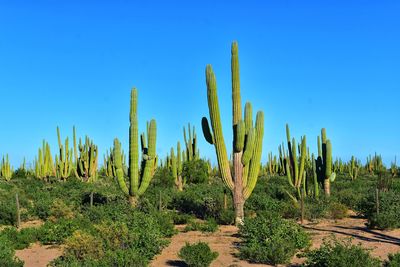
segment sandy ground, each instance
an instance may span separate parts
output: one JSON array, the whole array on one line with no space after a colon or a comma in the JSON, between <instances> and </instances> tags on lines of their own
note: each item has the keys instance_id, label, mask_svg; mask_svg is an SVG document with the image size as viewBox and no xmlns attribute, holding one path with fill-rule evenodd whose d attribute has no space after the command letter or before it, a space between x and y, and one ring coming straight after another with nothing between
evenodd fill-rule
<instances>
[{"instance_id":1,"label":"sandy ground","mask_svg":"<svg viewBox=\"0 0 400 267\"><path fill-rule=\"evenodd\" d=\"M351 217L345 219L336 221L330 220L324 220L318 223L305 223L304 227L312 236L313 243L312 248L318 248L322 243L324 238L328 237L333 234L338 238L353 238L352 242L356 244L361 243L363 247L370 249L373 255L382 259L386 259L389 253L400 252L400 229L389 231L368 230L365 226L365 220L357 218ZM233 226L221 226L217 232L210 235L197 232L180 233L172 237L170 245L159 255L152 261L150 267L169 266L175 267L186 266L178 257L177 253L186 242L192 243L202 241L209 243L210 247L219 253L219 257L212 263L211 267L224 267L233 266L238 267L255 266L269 266L261 264L251 264L245 261L242 261L235 257L237 250L237 244L240 240L237 236L237 228ZM304 261L295 256L292 260L292 265L300 264ZM179 231L183 227L178 227Z\"/></svg>"},{"instance_id":2,"label":"sandy ground","mask_svg":"<svg viewBox=\"0 0 400 267\"><path fill-rule=\"evenodd\" d=\"M365 227L365 220L353 217L340 220L323 220L318 223L305 222L304 227L312 236L313 243L312 247L317 249L322 243L323 239L333 234L340 238L353 238L353 244L361 243L363 247L370 249L373 255L382 259L386 259L389 253L400 252L400 229L389 231L370 230ZM221 226L216 233L208 234L204 234L200 232L190 232L186 233L182 232L184 226L176 226L180 233L171 238L171 244L161 252L150 264L151 267L160 267L164 266L177 267L184 267L185 265L177 256L178 251L184 246L186 242L192 243L200 241L207 242L211 248L219 253L219 257L212 263L211 267L246 267L269 266L260 264L251 264L245 261L239 260L235 255L237 252L237 245L240 240L237 236L237 228L233 226ZM37 267L46 266L49 262L58 257L63 253L60 247L45 246L35 243L28 248L20 251L16 251L16 255L21 259L25 261L25 266L30 267ZM23 225L23 227L39 226L42 222L31 222ZM293 265L303 262L303 260L295 257L291 260Z\"/></svg>"}]
</instances>

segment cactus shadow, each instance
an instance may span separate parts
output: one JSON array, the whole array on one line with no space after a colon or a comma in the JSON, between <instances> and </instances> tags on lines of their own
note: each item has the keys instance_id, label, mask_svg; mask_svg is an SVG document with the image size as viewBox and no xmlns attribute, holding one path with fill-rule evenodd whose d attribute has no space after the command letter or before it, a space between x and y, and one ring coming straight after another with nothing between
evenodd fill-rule
<instances>
[{"instance_id":1,"label":"cactus shadow","mask_svg":"<svg viewBox=\"0 0 400 267\"><path fill-rule=\"evenodd\" d=\"M169 260L166 262L167 266L176 267L185 267L189 266L183 261L179 260Z\"/></svg>"}]
</instances>

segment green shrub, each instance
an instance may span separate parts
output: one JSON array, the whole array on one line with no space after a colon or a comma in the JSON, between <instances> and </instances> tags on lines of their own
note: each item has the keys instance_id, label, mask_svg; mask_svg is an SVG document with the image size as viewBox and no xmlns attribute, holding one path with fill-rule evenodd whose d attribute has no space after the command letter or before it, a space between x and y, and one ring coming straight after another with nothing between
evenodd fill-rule
<instances>
[{"instance_id":1,"label":"green shrub","mask_svg":"<svg viewBox=\"0 0 400 267\"><path fill-rule=\"evenodd\" d=\"M8 240L12 247L12 249L18 250L26 248L32 243L33 243L37 240L38 236L38 229L34 228L26 228L19 231L15 228L13 227L9 227L4 229L4 230L0 232L0 238L4 238Z\"/></svg>"},{"instance_id":2,"label":"green shrub","mask_svg":"<svg viewBox=\"0 0 400 267\"><path fill-rule=\"evenodd\" d=\"M69 237L65 241L65 254L70 255L79 260L90 259L96 260L104 256L103 246L101 240L91 235L80 230L77 230Z\"/></svg>"},{"instance_id":3,"label":"green shrub","mask_svg":"<svg viewBox=\"0 0 400 267\"><path fill-rule=\"evenodd\" d=\"M3 225L15 225L16 223L16 208L15 199L10 196L6 199L2 198L0 202L0 224Z\"/></svg>"},{"instance_id":4,"label":"green shrub","mask_svg":"<svg viewBox=\"0 0 400 267\"><path fill-rule=\"evenodd\" d=\"M184 232L195 231L200 231L204 233L212 233L217 231L218 229L218 225L214 219L209 219L208 221L202 222L193 221L189 222L185 228L184 227Z\"/></svg>"},{"instance_id":5,"label":"green shrub","mask_svg":"<svg viewBox=\"0 0 400 267\"><path fill-rule=\"evenodd\" d=\"M327 212L327 214L328 218L333 219L342 219L346 217L347 217L348 209L346 206L340 203L335 202L331 202L328 207Z\"/></svg>"},{"instance_id":6,"label":"green shrub","mask_svg":"<svg viewBox=\"0 0 400 267\"><path fill-rule=\"evenodd\" d=\"M184 214L176 212L172 212L171 214L173 222L175 225L179 225L188 224L189 222L194 220L196 218L192 215L188 214Z\"/></svg>"},{"instance_id":7,"label":"green shrub","mask_svg":"<svg viewBox=\"0 0 400 267\"><path fill-rule=\"evenodd\" d=\"M400 265L400 253L395 253L397 254L390 254L388 255L388 259L384 264L385 267L399 267Z\"/></svg>"},{"instance_id":8,"label":"green shrub","mask_svg":"<svg viewBox=\"0 0 400 267\"><path fill-rule=\"evenodd\" d=\"M216 219L218 224L221 225L233 225L235 221L235 213L233 210L229 209L225 210L224 209L220 211L217 218Z\"/></svg>"},{"instance_id":9,"label":"green shrub","mask_svg":"<svg viewBox=\"0 0 400 267\"><path fill-rule=\"evenodd\" d=\"M400 193L393 190L385 192L379 192L379 214L377 213L376 202L376 197L374 193L370 193L360 204L357 210L368 219L368 225L370 228L385 229L391 229L400 228Z\"/></svg>"},{"instance_id":10,"label":"green shrub","mask_svg":"<svg viewBox=\"0 0 400 267\"><path fill-rule=\"evenodd\" d=\"M39 229L38 234L38 239L41 243L46 244L61 244L64 240L72 235L75 231L80 229L80 225L78 221L80 219L69 220L71 219L61 219L55 222L48 221Z\"/></svg>"},{"instance_id":11,"label":"green shrub","mask_svg":"<svg viewBox=\"0 0 400 267\"><path fill-rule=\"evenodd\" d=\"M178 256L190 267L207 267L219 256L218 252L213 252L210 248L208 244L203 242L200 242L195 244L191 245L188 243L180 250Z\"/></svg>"},{"instance_id":12,"label":"green shrub","mask_svg":"<svg viewBox=\"0 0 400 267\"><path fill-rule=\"evenodd\" d=\"M380 261L370 255L369 251L361 247L361 245L355 245L351 244L351 239L340 241L334 238L325 240L322 245L319 249L313 250L304 254L307 258L304 266L313 267L318 267L322 266L331 267L376 267L380 266Z\"/></svg>"},{"instance_id":13,"label":"green shrub","mask_svg":"<svg viewBox=\"0 0 400 267\"><path fill-rule=\"evenodd\" d=\"M207 162L201 159L195 159L193 160L184 162L182 168L182 177L186 178L187 183L192 183L197 184L204 183L208 182L208 167Z\"/></svg>"},{"instance_id":14,"label":"green shrub","mask_svg":"<svg viewBox=\"0 0 400 267\"><path fill-rule=\"evenodd\" d=\"M240 252L240 257L251 262L271 264L274 265L284 263L288 263L298 250L304 249L309 247L311 242L308 234L296 223L277 216L259 215L255 218L245 219L244 225L240 226L239 233L243 241L239 248Z\"/></svg>"},{"instance_id":15,"label":"green shrub","mask_svg":"<svg viewBox=\"0 0 400 267\"><path fill-rule=\"evenodd\" d=\"M0 266L15 267L22 267L24 266L24 262L19 259L15 256L15 252L13 248L12 249L13 245L9 242L9 240L3 236L1 236L0 239Z\"/></svg>"}]
</instances>

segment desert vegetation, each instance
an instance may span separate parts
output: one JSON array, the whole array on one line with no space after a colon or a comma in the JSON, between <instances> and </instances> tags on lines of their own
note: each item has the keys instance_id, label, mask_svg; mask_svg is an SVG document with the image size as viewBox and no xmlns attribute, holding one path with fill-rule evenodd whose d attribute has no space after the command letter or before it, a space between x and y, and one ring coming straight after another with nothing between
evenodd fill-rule
<instances>
[{"instance_id":1,"label":"desert vegetation","mask_svg":"<svg viewBox=\"0 0 400 267\"><path fill-rule=\"evenodd\" d=\"M154 118L140 134L138 120L152 115L138 113L139 90L132 88L130 98L129 131L129 148L125 154L117 137L109 151L101 151L90 137L79 138L74 126L71 146L68 137L63 140L60 128L55 128L59 145L54 152L45 139L39 146L37 156L30 166L25 161L17 168L11 166L8 155L3 155L0 166L0 266L23 266L23 261L15 255L15 251L25 249L35 243L59 247L63 255L49 262L49 266L148 266L169 245L171 238L184 232L199 231L211 237L223 226L233 226L239 239L234 256L246 262L272 265L291 264L296 257L301 258L303 266L399 266L400 255L395 253L379 258L374 256L364 246L332 236L321 245L313 248L313 224L326 220L337 222L350 216L366 221L365 231L395 230L400 228L400 188L399 169L395 159L390 166L385 166L379 154L368 156L364 163L354 156L347 162L335 154L335 141L328 138L329 130L321 126L321 132L311 136L292 137L288 123L282 136L282 145L269 154L267 163L261 161L265 111L258 111L254 119L251 102L246 102L242 112L238 44L233 42L231 51L233 145L227 148L220 115L216 76L210 64L206 66L206 87L210 122L205 116L183 128L183 134L171 148L170 152L164 159L157 155L157 126ZM221 255L206 243L188 240L176 254L187 266L210 266ZM216 162L204 158L197 145L199 137L193 124L201 124L204 139L215 148ZM309 151L310 140L315 140L318 151ZM400 247L400 237L387 236L391 240ZM33 221L41 222L33 227L25 224ZM101 154L103 163L98 160Z\"/></svg>"}]
</instances>

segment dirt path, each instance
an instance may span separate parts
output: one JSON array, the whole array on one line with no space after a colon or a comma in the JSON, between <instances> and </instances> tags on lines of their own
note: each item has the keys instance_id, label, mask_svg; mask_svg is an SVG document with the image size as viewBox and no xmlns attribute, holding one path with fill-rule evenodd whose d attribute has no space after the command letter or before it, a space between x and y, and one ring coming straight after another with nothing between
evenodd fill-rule
<instances>
[{"instance_id":1,"label":"dirt path","mask_svg":"<svg viewBox=\"0 0 400 267\"><path fill-rule=\"evenodd\" d=\"M365 220L357 218L347 218L345 219L336 221L330 220L324 220L319 223L305 223L304 228L311 234L313 242L312 248L318 248L322 243L323 239L333 234L340 238L345 238L352 237L355 244L361 243L363 247L370 249L373 255L385 260L389 253L400 252L400 230L388 231L370 230L365 227ZM179 226L180 233L172 237L170 245L159 255L153 260L150 266L155 267L167 266L176 267L185 266L183 262L178 258L177 253L186 242L192 243L200 241L209 243L211 248L219 253L219 257L212 263L211 267L226 267L233 265L237 267L258 266L269 266L260 264L251 264L245 261L242 261L235 257L235 253L237 253L237 243L240 239L236 236L237 228L233 226L221 226L218 232L211 234L204 234L200 232L192 232L184 233L180 230L184 227ZM291 264L298 264L304 261L294 256Z\"/></svg>"},{"instance_id":2,"label":"dirt path","mask_svg":"<svg viewBox=\"0 0 400 267\"><path fill-rule=\"evenodd\" d=\"M37 243L30 245L29 248L21 250L16 250L16 256L25 262L24 267L46 267L48 263L62 255L62 251L59 247L55 246L43 246Z\"/></svg>"}]
</instances>

